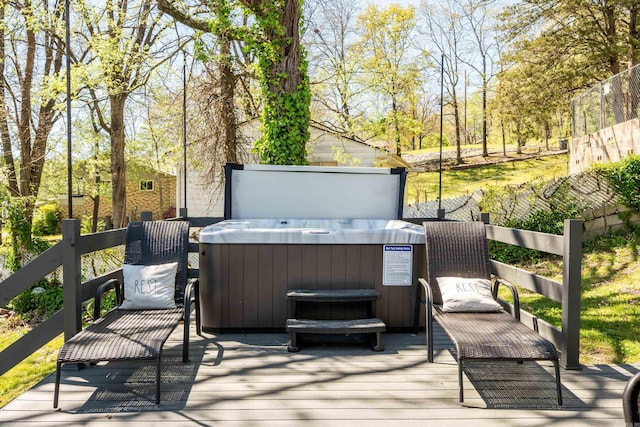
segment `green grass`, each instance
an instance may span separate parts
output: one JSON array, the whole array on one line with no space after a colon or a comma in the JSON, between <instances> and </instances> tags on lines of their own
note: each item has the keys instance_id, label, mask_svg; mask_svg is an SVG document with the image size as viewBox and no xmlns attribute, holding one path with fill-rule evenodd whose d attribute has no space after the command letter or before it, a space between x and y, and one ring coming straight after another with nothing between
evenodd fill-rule
<instances>
[{"instance_id":1,"label":"green grass","mask_svg":"<svg viewBox=\"0 0 640 427\"><path fill-rule=\"evenodd\" d=\"M627 230L594 239L585 243L583 252L580 362L587 364L610 363L640 363L640 292L640 230L629 231ZM561 321L561 311L560 304L525 290L521 290L521 304L524 309L559 328ZM557 259L548 259L543 262L532 265L521 265L521 267L561 282L561 262Z\"/></svg>"},{"instance_id":2,"label":"green grass","mask_svg":"<svg viewBox=\"0 0 640 427\"><path fill-rule=\"evenodd\" d=\"M62 334L29 356L24 360L6 373L0 376L0 407L2 407L15 398L26 391L31 388L50 374L55 371L55 367L58 350L63 345L63 337ZM7 347L21 336L27 333L30 328L26 326L11 325L11 321L5 320L0 323L0 351Z\"/></svg>"},{"instance_id":3,"label":"green grass","mask_svg":"<svg viewBox=\"0 0 640 427\"><path fill-rule=\"evenodd\" d=\"M470 194L477 189L485 189L491 186L517 185L527 183L537 179L549 180L566 176L568 172L568 155L564 154L531 159L491 164L476 168L452 170L445 170L442 175L442 199ZM425 191L427 200L437 200L439 183L439 172L422 172L420 173L410 173L407 182L407 203L413 203L416 197L416 193L420 193L420 201L424 202Z\"/></svg>"}]
</instances>

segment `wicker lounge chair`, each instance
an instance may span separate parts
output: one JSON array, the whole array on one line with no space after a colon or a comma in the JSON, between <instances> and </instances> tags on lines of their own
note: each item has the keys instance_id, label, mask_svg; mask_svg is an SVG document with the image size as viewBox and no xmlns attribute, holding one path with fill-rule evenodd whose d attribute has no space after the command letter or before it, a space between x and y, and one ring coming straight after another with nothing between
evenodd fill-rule
<instances>
[{"instance_id":1,"label":"wicker lounge chair","mask_svg":"<svg viewBox=\"0 0 640 427\"><path fill-rule=\"evenodd\" d=\"M640 372L631 377L627 384L623 393L623 409L626 426L640 426Z\"/></svg>"},{"instance_id":2,"label":"wicker lounge chair","mask_svg":"<svg viewBox=\"0 0 640 427\"><path fill-rule=\"evenodd\" d=\"M463 402L463 364L468 360L507 361L548 360L554 362L556 378L558 404L562 405L562 400L558 354L553 344L520 322L518 295L514 287L503 281L494 281L491 292L495 300L499 284L507 286L512 292L515 308L513 316L501 308L493 312L444 312L442 305L443 301L437 278L450 277L491 279L488 245L484 224L480 222L441 222L425 222L427 270L428 279L419 278L425 293L426 317L426 331L429 363L433 362L434 349L433 344L433 320L437 321L442 327L454 344L458 366L459 390L459 401Z\"/></svg>"},{"instance_id":3,"label":"wicker lounge chair","mask_svg":"<svg viewBox=\"0 0 640 427\"><path fill-rule=\"evenodd\" d=\"M150 309L124 309L122 303L127 297L124 284L117 280L110 280L99 286L95 299L94 322L67 341L60 350L57 361L54 398L54 409L58 406L61 370L63 364L72 363L76 364L95 363L103 361L153 360L157 362L156 378L156 404L160 403L160 380L162 348L166 340L181 320L184 320L183 343L183 362L189 361L189 321L191 310L191 304L195 303L197 332L200 334L199 305L196 299L198 283L187 280L187 268L189 223L185 221L130 222L126 233L125 264L140 266L159 266L177 262L177 271L175 264L171 265L175 272L175 285L172 274L167 275L169 283L164 288L170 304L172 291L176 308ZM119 306L100 318L100 308L103 292L114 288Z\"/></svg>"}]
</instances>

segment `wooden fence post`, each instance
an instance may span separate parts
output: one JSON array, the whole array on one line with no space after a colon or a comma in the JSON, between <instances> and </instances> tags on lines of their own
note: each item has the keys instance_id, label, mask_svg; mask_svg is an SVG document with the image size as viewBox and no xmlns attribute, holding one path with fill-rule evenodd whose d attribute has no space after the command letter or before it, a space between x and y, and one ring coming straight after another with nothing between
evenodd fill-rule
<instances>
[{"instance_id":1,"label":"wooden fence post","mask_svg":"<svg viewBox=\"0 0 640 427\"><path fill-rule=\"evenodd\" d=\"M579 355L580 351L580 324L581 302L581 274L582 254L583 220L567 219L564 224L563 267L562 318L562 342L560 363L566 369L580 369Z\"/></svg>"},{"instance_id":2,"label":"wooden fence post","mask_svg":"<svg viewBox=\"0 0 640 427\"><path fill-rule=\"evenodd\" d=\"M63 273L64 339L67 341L82 329L82 307L81 254L78 246L80 235L80 220L76 219L62 219L62 240L65 245L63 253Z\"/></svg>"}]
</instances>

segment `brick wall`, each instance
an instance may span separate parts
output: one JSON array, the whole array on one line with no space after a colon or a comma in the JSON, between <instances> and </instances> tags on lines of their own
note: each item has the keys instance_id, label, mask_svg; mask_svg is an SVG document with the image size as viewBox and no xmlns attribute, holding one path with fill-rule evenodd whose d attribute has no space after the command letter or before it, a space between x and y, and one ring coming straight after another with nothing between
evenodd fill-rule
<instances>
[{"instance_id":1,"label":"brick wall","mask_svg":"<svg viewBox=\"0 0 640 427\"><path fill-rule=\"evenodd\" d=\"M164 175L159 178L157 176L127 181L127 215L130 220L139 220L141 211L151 211L153 215L153 219L161 219L163 214L171 207L176 207L176 177ZM93 202L90 197L84 196L80 200L74 199L73 212L74 217L81 218L91 216L93 211ZM99 213L99 217L102 221L106 217L112 215L111 202L110 198L102 197L100 200ZM153 190L140 190L140 181L152 181ZM61 206L63 217L67 217L66 199Z\"/></svg>"}]
</instances>

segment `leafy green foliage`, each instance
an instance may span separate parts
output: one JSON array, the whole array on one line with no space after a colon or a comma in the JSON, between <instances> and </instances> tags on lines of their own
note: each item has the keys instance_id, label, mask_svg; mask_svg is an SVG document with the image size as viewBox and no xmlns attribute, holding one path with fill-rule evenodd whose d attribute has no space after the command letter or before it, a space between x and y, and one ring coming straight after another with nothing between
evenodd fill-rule
<instances>
[{"instance_id":1,"label":"leafy green foliage","mask_svg":"<svg viewBox=\"0 0 640 427\"><path fill-rule=\"evenodd\" d=\"M52 235L57 233L57 228L61 218L61 213L59 203L48 203L35 210L32 228L34 236Z\"/></svg>"},{"instance_id":2,"label":"leafy green foliage","mask_svg":"<svg viewBox=\"0 0 640 427\"><path fill-rule=\"evenodd\" d=\"M517 218L507 219L499 225L506 227L552 234L561 235L564 231L564 223L565 219L582 217L583 207L579 201L570 199L566 185L560 185L550 197L546 198L548 209L536 209L530 212L526 218ZM534 250L492 241L490 248L493 258L504 263L515 264L542 260L545 256L542 252ZM493 196L483 200L483 207L488 210L487 205L503 197L514 196L513 188L505 187L488 195ZM537 189L532 186L534 195Z\"/></svg>"},{"instance_id":3,"label":"leafy green foliage","mask_svg":"<svg viewBox=\"0 0 640 427\"><path fill-rule=\"evenodd\" d=\"M618 162L599 165L594 167L594 172L606 178L609 185L613 188L621 202L626 206L640 213L640 155L631 155Z\"/></svg>"},{"instance_id":4,"label":"leafy green foliage","mask_svg":"<svg viewBox=\"0 0 640 427\"><path fill-rule=\"evenodd\" d=\"M307 164L306 155L306 144L309 139L310 105L311 95L307 70L308 65L304 48L294 39L297 35L300 22L284 22L286 1L265 1L251 10L256 20L252 30L245 33L244 41L247 50L255 54L257 60L257 75L264 103L261 138L257 141L254 149L259 155L263 163L272 164ZM287 28L293 31L288 35ZM299 62L296 68L296 58ZM299 16L294 18L300 20Z\"/></svg>"},{"instance_id":5,"label":"leafy green foliage","mask_svg":"<svg viewBox=\"0 0 640 427\"><path fill-rule=\"evenodd\" d=\"M47 317L63 307L63 289L60 283L56 281L50 281L46 279L41 280L14 298L10 303L13 310L28 320L37 317Z\"/></svg>"}]
</instances>

